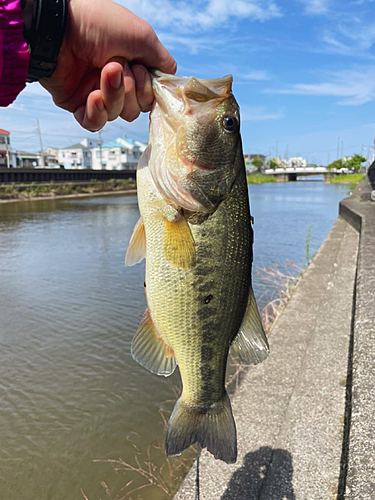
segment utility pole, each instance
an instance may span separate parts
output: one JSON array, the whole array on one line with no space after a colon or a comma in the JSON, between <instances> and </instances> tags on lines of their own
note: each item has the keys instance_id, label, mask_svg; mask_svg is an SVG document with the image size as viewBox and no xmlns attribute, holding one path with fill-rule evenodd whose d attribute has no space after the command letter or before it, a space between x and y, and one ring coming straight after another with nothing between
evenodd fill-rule
<instances>
[{"instance_id":1,"label":"utility pole","mask_svg":"<svg viewBox=\"0 0 375 500\"><path fill-rule=\"evenodd\" d=\"M45 168L45 165L43 147L42 140L40 128L39 121L38 119L35 120L36 124L37 132L39 138L40 148L41 160L41 164L42 168Z\"/></svg>"},{"instance_id":2,"label":"utility pole","mask_svg":"<svg viewBox=\"0 0 375 500\"><path fill-rule=\"evenodd\" d=\"M6 155L7 167L9 170L10 166L9 149L9 136L5 136L6 151Z\"/></svg>"}]
</instances>

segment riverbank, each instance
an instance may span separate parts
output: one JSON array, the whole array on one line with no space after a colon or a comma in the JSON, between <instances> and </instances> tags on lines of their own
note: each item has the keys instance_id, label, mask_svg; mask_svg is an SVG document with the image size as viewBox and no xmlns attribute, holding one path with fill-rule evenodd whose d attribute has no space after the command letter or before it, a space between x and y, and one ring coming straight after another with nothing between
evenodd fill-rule
<instances>
[{"instance_id":1,"label":"riverbank","mask_svg":"<svg viewBox=\"0 0 375 500\"><path fill-rule=\"evenodd\" d=\"M252 174L247 176L247 180L248 184L256 184L273 183L277 182L276 178L274 176L259 174Z\"/></svg>"},{"instance_id":2,"label":"riverbank","mask_svg":"<svg viewBox=\"0 0 375 500\"><path fill-rule=\"evenodd\" d=\"M364 179L365 175L363 174L340 174L330 179L329 182L335 184L348 184L357 185Z\"/></svg>"},{"instance_id":3,"label":"riverbank","mask_svg":"<svg viewBox=\"0 0 375 500\"><path fill-rule=\"evenodd\" d=\"M71 183L66 182L60 183L52 183L8 184L4 184L0 185L0 203L8 202L34 200L47 199L54 199L78 197L117 194L132 194L136 193L136 182L132 179L111 179L108 181L102 182L94 180L89 182Z\"/></svg>"}]
</instances>

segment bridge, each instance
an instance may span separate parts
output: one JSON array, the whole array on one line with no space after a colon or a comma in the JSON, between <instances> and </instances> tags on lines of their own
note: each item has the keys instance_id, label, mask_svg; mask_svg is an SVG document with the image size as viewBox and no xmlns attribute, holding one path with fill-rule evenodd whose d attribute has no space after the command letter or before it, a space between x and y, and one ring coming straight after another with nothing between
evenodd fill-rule
<instances>
[{"instance_id":1,"label":"bridge","mask_svg":"<svg viewBox=\"0 0 375 500\"><path fill-rule=\"evenodd\" d=\"M295 168L291 167L287 168L265 169L264 174L269 175L275 176L278 182L296 181L298 177L305 176L312 176L323 175L325 180L327 180L333 176L339 173L335 169L331 170L327 170L327 168L322 166L317 166L309 165L306 167L299 167Z\"/></svg>"}]
</instances>

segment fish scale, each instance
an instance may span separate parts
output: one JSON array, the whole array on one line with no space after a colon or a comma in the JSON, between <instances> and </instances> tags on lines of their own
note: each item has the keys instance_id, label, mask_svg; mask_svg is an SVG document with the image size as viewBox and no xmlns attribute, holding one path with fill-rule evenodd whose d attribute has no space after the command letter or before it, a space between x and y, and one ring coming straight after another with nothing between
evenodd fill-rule
<instances>
[{"instance_id":1,"label":"fish scale","mask_svg":"<svg viewBox=\"0 0 375 500\"><path fill-rule=\"evenodd\" d=\"M252 244L253 240L245 169L239 132L238 106L230 91L231 79L201 80L161 75L153 77L156 104L151 114L150 143L139 164L137 174L137 188L141 222L137 224L130 242L126 262L134 265L146 256L146 287L147 311L133 340L132 351L134 359L154 373L169 376L178 365L184 388L167 425L166 448L168 455L178 454L195 442L209 449L216 457L231 463L236 460L237 450L235 425L228 396L225 389L225 377L228 354L232 343L240 358L248 362L257 363L268 357L268 347L251 287ZM217 158L216 166L210 165L210 158ZM225 123L230 123L233 129L225 130Z\"/></svg>"}]
</instances>

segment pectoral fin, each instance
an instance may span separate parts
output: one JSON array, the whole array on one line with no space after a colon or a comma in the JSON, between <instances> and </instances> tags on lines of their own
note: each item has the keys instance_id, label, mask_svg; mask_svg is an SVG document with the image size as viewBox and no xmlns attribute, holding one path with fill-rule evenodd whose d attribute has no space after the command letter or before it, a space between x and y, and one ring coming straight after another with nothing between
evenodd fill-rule
<instances>
[{"instance_id":1,"label":"pectoral fin","mask_svg":"<svg viewBox=\"0 0 375 500\"><path fill-rule=\"evenodd\" d=\"M267 358L269 354L269 345L264 331L252 288L251 287L246 311L239 331L232 345L233 349L242 361L254 364L258 364Z\"/></svg>"},{"instance_id":2,"label":"pectoral fin","mask_svg":"<svg viewBox=\"0 0 375 500\"><path fill-rule=\"evenodd\" d=\"M136 264L141 262L145 258L146 252L146 239L144 223L141 217L136 224L133 231L126 254L125 259L125 266L132 266Z\"/></svg>"},{"instance_id":3,"label":"pectoral fin","mask_svg":"<svg viewBox=\"0 0 375 500\"><path fill-rule=\"evenodd\" d=\"M191 268L195 263L195 248L194 239L187 221L181 214L173 221L165 220L163 242L163 253L165 258L174 266L178 268L187 269Z\"/></svg>"},{"instance_id":4,"label":"pectoral fin","mask_svg":"<svg viewBox=\"0 0 375 500\"><path fill-rule=\"evenodd\" d=\"M172 374L176 366L176 362L173 350L166 345L155 328L147 308L144 316L141 321L137 331L132 341L131 352L133 359L141 365L153 373L160 375L168 376Z\"/></svg>"}]
</instances>

